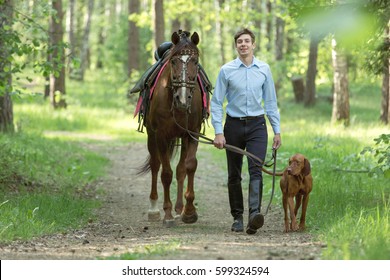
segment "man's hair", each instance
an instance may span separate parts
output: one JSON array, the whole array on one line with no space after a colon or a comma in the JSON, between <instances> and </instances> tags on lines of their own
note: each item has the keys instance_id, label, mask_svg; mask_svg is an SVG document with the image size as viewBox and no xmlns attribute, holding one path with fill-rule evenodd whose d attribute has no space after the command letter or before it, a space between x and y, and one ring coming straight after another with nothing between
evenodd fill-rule
<instances>
[{"instance_id":1,"label":"man's hair","mask_svg":"<svg viewBox=\"0 0 390 280\"><path fill-rule=\"evenodd\" d=\"M239 30L234 36L235 45L237 42L237 40L241 35L246 34L250 35L251 39L252 39L252 43L256 42L255 41L255 37L254 33L250 30L246 28Z\"/></svg>"}]
</instances>

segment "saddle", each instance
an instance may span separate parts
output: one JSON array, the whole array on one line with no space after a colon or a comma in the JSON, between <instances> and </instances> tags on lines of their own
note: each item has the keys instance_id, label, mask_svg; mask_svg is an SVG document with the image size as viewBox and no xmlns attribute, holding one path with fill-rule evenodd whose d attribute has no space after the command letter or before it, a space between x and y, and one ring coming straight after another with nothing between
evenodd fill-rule
<instances>
[{"instance_id":1,"label":"saddle","mask_svg":"<svg viewBox=\"0 0 390 280\"><path fill-rule=\"evenodd\" d=\"M160 74L167 63L171 47L173 46L173 42L163 42L158 48L155 52L154 56L157 62L148 68L135 85L129 92L129 95L135 93L139 92L139 97L135 111L134 117L138 115L138 121L139 125L137 130L140 132L143 132L143 128L145 121L147 111L149 107L149 103L153 93L153 87L156 83ZM212 85L203 67L199 63L198 79L197 79L201 89L203 97L203 120L207 119L209 115L209 97L211 93L212 89Z\"/></svg>"}]
</instances>

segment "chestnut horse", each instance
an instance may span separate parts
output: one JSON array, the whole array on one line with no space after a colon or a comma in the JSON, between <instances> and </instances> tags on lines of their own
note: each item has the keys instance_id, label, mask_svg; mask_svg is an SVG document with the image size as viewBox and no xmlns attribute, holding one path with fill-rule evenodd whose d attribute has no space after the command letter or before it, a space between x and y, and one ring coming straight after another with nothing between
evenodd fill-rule
<instances>
[{"instance_id":1,"label":"chestnut horse","mask_svg":"<svg viewBox=\"0 0 390 280\"><path fill-rule=\"evenodd\" d=\"M173 32L171 39L173 44L170 51L167 62L160 74L154 88L145 120L145 125L148 137L147 144L149 156L140 173L152 172L150 199L150 208L147 215L149 220L160 220L160 213L157 205L158 197L157 188L158 174L161 166L161 180L164 192L163 208L165 213L163 221L167 227L175 225L175 219L172 213L172 204L170 196L170 188L173 177L173 172L170 162L176 148L181 141L181 149L179 161L176 167L177 193L177 198L174 210L184 223L195 223L198 217L194 203L194 178L197 167L197 160L196 156L198 144L195 137L190 136L187 130L199 133L204 119L202 113L203 108L201 88L197 80L199 65L198 66L199 51L197 47L200 38L196 32L189 38L190 33L185 31ZM187 186L184 196L187 204L183 205L183 189L187 176Z\"/></svg>"}]
</instances>

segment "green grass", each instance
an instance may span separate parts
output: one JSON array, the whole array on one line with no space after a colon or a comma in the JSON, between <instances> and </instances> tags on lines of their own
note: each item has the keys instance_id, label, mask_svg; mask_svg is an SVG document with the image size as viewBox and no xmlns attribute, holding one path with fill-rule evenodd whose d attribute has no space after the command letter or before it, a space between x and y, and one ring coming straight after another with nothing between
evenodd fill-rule
<instances>
[{"instance_id":1,"label":"green grass","mask_svg":"<svg viewBox=\"0 0 390 280\"><path fill-rule=\"evenodd\" d=\"M49 104L49 100L44 100L42 94L26 95L14 99L15 115L15 121L18 130L51 136L53 131L57 131L78 132L73 134L63 135L60 138L67 139L90 139L89 135L95 135L107 136L111 139L124 142L135 141L142 141L143 135L136 131L138 126L137 119L133 117L133 114L138 95L132 95L130 102L126 97L127 91L125 83L121 84L117 81L105 80L100 77L106 77L103 73L91 73L86 79L84 83L71 80L67 81L67 90L66 101L68 106L66 110L54 110ZM31 91L38 92L43 89L42 81L38 79L35 86L31 87ZM81 132L85 134L77 134Z\"/></svg>"},{"instance_id":2,"label":"green grass","mask_svg":"<svg viewBox=\"0 0 390 280\"><path fill-rule=\"evenodd\" d=\"M77 145L73 143L56 139L48 139L32 134L19 133L12 135L6 135L0 134L0 144L2 148L0 152L0 242L5 242L17 239L28 239L32 237L77 227L84 223L92 217L92 210L98 206L99 202L91 198L96 191L93 187L93 182L103 174L108 161L102 157L82 149Z\"/></svg>"},{"instance_id":3,"label":"green grass","mask_svg":"<svg viewBox=\"0 0 390 280\"><path fill-rule=\"evenodd\" d=\"M91 213L99 204L98 202L90 199L85 199L66 193L53 194L47 193L31 193L27 194L7 195L6 199L0 205L1 216L0 225L0 241L8 241L17 239L26 240L33 238L31 237L64 231L69 228L77 228L86 224L89 219L93 218Z\"/></svg>"}]
</instances>

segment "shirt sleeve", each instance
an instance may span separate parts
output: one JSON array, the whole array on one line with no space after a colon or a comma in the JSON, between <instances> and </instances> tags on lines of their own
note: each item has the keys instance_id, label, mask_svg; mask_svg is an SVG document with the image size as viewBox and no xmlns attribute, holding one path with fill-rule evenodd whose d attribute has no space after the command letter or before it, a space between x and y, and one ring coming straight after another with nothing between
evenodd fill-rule
<instances>
[{"instance_id":1,"label":"shirt sleeve","mask_svg":"<svg viewBox=\"0 0 390 280\"><path fill-rule=\"evenodd\" d=\"M215 134L222 134L223 132L223 127L222 123L223 119L223 105L226 94L227 84L225 74L223 70L223 68L222 67L217 78L216 83L211 101L211 122L214 128L215 132Z\"/></svg>"},{"instance_id":2,"label":"shirt sleeve","mask_svg":"<svg viewBox=\"0 0 390 280\"><path fill-rule=\"evenodd\" d=\"M277 99L275 87L271 71L268 65L267 64L266 71L266 80L264 84L263 85L263 91L264 109L267 116L269 120L275 134L279 134L281 132L280 129L280 115L277 104Z\"/></svg>"}]
</instances>

